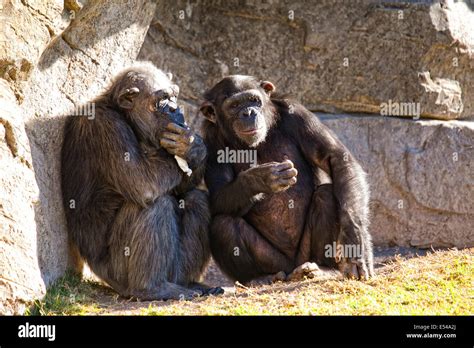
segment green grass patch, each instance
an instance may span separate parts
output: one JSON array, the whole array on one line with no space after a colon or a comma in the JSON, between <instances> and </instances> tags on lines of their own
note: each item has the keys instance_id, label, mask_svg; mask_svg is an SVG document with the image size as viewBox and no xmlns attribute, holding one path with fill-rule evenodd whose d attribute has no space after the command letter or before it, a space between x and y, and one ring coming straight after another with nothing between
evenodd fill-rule
<instances>
[{"instance_id":1,"label":"green grass patch","mask_svg":"<svg viewBox=\"0 0 474 348\"><path fill-rule=\"evenodd\" d=\"M474 247L472 249L441 251L407 260L400 258L377 270L375 277L368 281L342 280L306 280L301 282L283 283L245 289L237 288L235 292L224 296L199 298L192 301L173 301L133 302L121 299L109 288L92 281L83 281L76 275L70 273L53 285L42 300L37 300L27 314L38 315L77 315L94 314L173 315L474 315Z\"/></svg>"},{"instance_id":2,"label":"green grass patch","mask_svg":"<svg viewBox=\"0 0 474 348\"><path fill-rule=\"evenodd\" d=\"M64 276L56 281L48 290L45 296L40 300L35 300L24 315L82 315L97 314L103 312L98 301L98 295L109 293L109 297L114 295L112 291L96 282L88 280L83 280L80 275L69 270Z\"/></svg>"}]
</instances>

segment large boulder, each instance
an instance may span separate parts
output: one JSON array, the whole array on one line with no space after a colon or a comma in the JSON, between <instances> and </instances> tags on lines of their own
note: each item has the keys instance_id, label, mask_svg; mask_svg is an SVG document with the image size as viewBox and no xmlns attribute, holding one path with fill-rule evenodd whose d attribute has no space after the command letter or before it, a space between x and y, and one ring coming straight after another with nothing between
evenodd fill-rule
<instances>
[{"instance_id":1,"label":"large boulder","mask_svg":"<svg viewBox=\"0 0 474 348\"><path fill-rule=\"evenodd\" d=\"M63 116L76 114L77 107L101 92L115 74L135 60L142 44L153 16L156 4L143 0L131 0L126 3L89 1L79 12L70 12L81 8L80 3L68 1L69 8L62 9L62 2L7 1L8 13L12 16L7 23L3 22L0 43L5 50L0 51L1 92L0 127L0 160L1 164L0 195L0 314L22 312L25 303L43 294L46 286L63 274L67 267L76 261L68 250L67 235L60 188L60 167L59 158L62 139ZM58 31L65 18L73 22L63 31Z\"/></svg>"},{"instance_id":2,"label":"large boulder","mask_svg":"<svg viewBox=\"0 0 474 348\"><path fill-rule=\"evenodd\" d=\"M52 38L59 34L65 27L69 23L69 19L64 11L62 0L28 1L12 0L6 0L1 3L0 12L0 78L6 79L10 84L20 102L23 98L22 89L24 81L28 80L39 58L46 46L50 43Z\"/></svg>"},{"instance_id":3,"label":"large boulder","mask_svg":"<svg viewBox=\"0 0 474 348\"><path fill-rule=\"evenodd\" d=\"M422 248L435 247L474 247L474 199L474 145L474 122L462 121L416 121L390 117L383 117L319 114L320 119L337 134L339 138L359 160L367 172L371 190L371 206L372 220L370 229L376 245L395 246L413 246Z\"/></svg>"},{"instance_id":4,"label":"large boulder","mask_svg":"<svg viewBox=\"0 0 474 348\"><path fill-rule=\"evenodd\" d=\"M447 246L470 246L474 245L472 212L473 182L472 170L473 122L416 121L368 115L380 113L384 105L400 106L413 101L414 109L400 116L413 116L413 110L420 110L421 117L443 119L468 119L474 116L474 60L473 5L446 0L439 3L428 1L358 1L356 6L348 1L318 1L311 5L289 1L247 1L244 7L241 1L177 2L134 0L125 2L73 0L4 0L0 5L0 203L0 314L21 312L28 301L43 294L46 287L77 261L69 249L60 189L59 151L61 147L63 116L77 113L77 107L101 92L113 75L139 57L175 74L192 125L198 126L196 107L204 91L223 76L231 73L250 74L274 81L281 91L291 93L313 111L354 113L350 115L319 115L348 146L369 173L372 190L373 236L378 245Z\"/></svg>"},{"instance_id":5,"label":"large boulder","mask_svg":"<svg viewBox=\"0 0 474 348\"><path fill-rule=\"evenodd\" d=\"M357 1L356 5L349 1L319 1L312 3L288 1L248 1L244 5L239 1L195 3L179 0L174 3L160 3L139 56L174 74L182 91L181 96L186 102L190 123L198 129L201 118L196 116L202 93L226 74L248 74L273 81L280 92L289 93L311 110L335 113L352 113L332 117L328 114L322 117L350 148L368 171L372 189L372 230L376 244L425 247L436 246L474 246L473 225L472 147L474 142L472 121L414 121L418 116L445 120L473 118L474 114L474 7L467 2L441 1ZM392 116L410 116L406 121Z\"/></svg>"},{"instance_id":6,"label":"large boulder","mask_svg":"<svg viewBox=\"0 0 474 348\"><path fill-rule=\"evenodd\" d=\"M285 92L293 94L313 111L379 113L385 103L417 103L422 117L441 119L469 118L474 116L474 37L472 5L451 0L439 2L427 1L412 2L371 0L359 1L355 5L350 1L319 1L310 3L290 1L248 1L244 7L240 1L193 3L183 0L159 3L154 22L145 41L140 56L176 73L185 98L195 102L205 89L225 74L249 74L271 80ZM400 116L419 117L417 112L400 113Z\"/></svg>"},{"instance_id":7,"label":"large boulder","mask_svg":"<svg viewBox=\"0 0 474 348\"><path fill-rule=\"evenodd\" d=\"M35 207L38 203L38 187L36 183L30 151L29 142L20 116L21 112L16 102L15 95L4 79L0 79L0 212L0 314L11 313L21 304L16 301L26 300L44 292L45 287L38 268L38 261L35 214Z\"/></svg>"}]
</instances>

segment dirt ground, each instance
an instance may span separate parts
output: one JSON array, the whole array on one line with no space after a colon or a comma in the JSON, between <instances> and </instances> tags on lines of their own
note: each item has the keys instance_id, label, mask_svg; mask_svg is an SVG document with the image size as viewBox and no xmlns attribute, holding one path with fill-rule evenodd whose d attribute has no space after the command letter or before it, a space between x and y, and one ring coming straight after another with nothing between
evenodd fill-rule
<instances>
[{"instance_id":1,"label":"dirt ground","mask_svg":"<svg viewBox=\"0 0 474 348\"><path fill-rule=\"evenodd\" d=\"M173 301L150 301L143 302L132 300L122 298L111 289L104 284L100 292L99 290L94 297L98 304L98 314L103 315L129 315L142 314L142 311L150 306L157 308L170 305ZM221 271L212 259L203 277L205 283L211 286L220 286L224 288L225 292L224 296L233 296L240 291L249 291L253 294L255 293L262 294L282 290L289 292L299 289L303 284L297 282L289 283L275 284L268 286L261 286L260 288L246 289L236 288L235 284ZM418 256L423 256L433 251L413 248L398 247L390 248L384 248L376 247L374 250L374 260L376 273L384 272L384 268L394 260L409 259ZM92 279L97 282L99 280L88 272L85 279ZM90 315L95 313L86 313Z\"/></svg>"}]
</instances>

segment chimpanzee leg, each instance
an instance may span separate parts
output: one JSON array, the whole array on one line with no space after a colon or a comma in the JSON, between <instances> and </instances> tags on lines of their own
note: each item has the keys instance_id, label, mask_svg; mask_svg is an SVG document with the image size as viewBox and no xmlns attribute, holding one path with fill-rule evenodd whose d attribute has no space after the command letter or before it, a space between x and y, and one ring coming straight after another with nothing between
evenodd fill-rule
<instances>
[{"instance_id":1,"label":"chimpanzee leg","mask_svg":"<svg viewBox=\"0 0 474 348\"><path fill-rule=\"evenodd\" d=\"M177 284L180 266L180 240L176 198L167 194L159 198L151 205L145 208L131 203L126 203L119 211L111 228L110 253L107 259L99 266L94 271L120 293L125 296L133 296L145 300L168 299L189 299L195 297L198 293Z\"/></svg>"},{"instance_id":2,"label":"chimpanzee leg","mask_svg":"<svg viewBox=\"0 0 474 348\"><path fill-rule=\"evenodd\" d=\"M318 186L313 194L312 203L308 212L304 235L300 247L297 264L301 264L308 261L312 261L321 266L326 266L339 269L345 276L360 277L364 277L373 275L373 257L371 239L366 226L360 226L361 230L359 236L343 236L338 218L338 205L333 190L333 184L324 184ZM368 269L358 269L364 265L360 260L364 260L367 265Z\"/></svg>"},{"instance_id":3,"label":"chimpanzee leg","mask_svg":"<svg viewBox=\"0 0 474 348\"><path fill-rule=\"evenodd\" d=\"M178 283L187 286L192 283L199 282L202 274L210 258L209 229L210 213L208 203L207 193L198 189L193 189L185 194L183 198L178 200L179 212L181 212L181 224L180 243L181 247L180 258L180 268Z\"/></svg>"},{"instance_id":4,"label":"chimpanzee leg","mask_svg":"<svg viewBox=\"0 0 474 348\"><path fill-rule=\"evenodd\" d=\"M282 271L289 272L294 268L294 262L287 257L274 247L255 229L241 217L234 217L227 215L218 215L213 218L211 226L211 246L213 257L224 272L232 278L241 282L245 283L255 278L278 273Z\"/></svg>"},{"instance_id":5,"label":"chimpanzee leg","mask_svg":"<svg viewBox=\"0 0 474 348\"><path fill-rule=\"evenodd\" d=\"M313 194L312 202L308 211L304 233L300 244L300 248L297 260L297 264L299 265L309 261L315 262L320 266L325 266L333 268L337 266L335 259L335 254L336 250L331 250L335 247L340 229L338 221L337 203L333 191L332 184L324 184L318 186Z\"/></svg>"}]
</instances>

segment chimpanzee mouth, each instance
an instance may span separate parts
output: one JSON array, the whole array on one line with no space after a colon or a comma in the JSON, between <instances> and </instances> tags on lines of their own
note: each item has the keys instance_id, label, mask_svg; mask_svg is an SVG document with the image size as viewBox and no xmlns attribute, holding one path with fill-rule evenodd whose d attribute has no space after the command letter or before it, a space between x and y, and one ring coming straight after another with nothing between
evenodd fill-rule
<instances>
[{"instance_id":1,"label":"chimpanzee mouth","mask_svg":"<svg viewBox=\"0 0 474 348\"><path fill-rule=\"evenodd\" d=\"M244 130L246 131L240 131L241 134L248 135L254 135L258 133L259 133L262 128L256 128L258 129L253 128L255 129Z\"/></svg>"}]
</instances>

